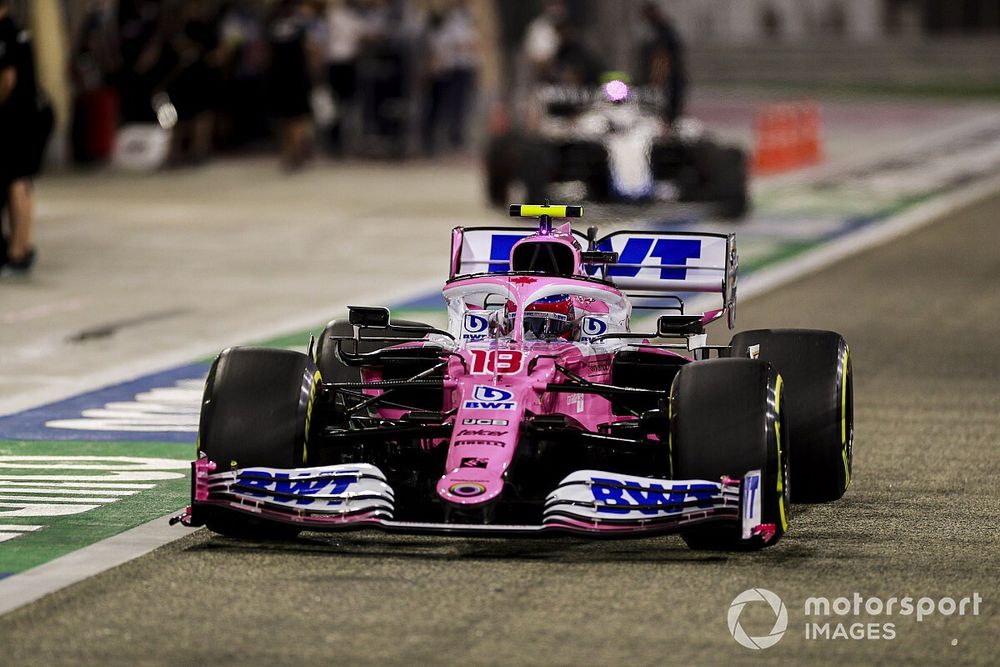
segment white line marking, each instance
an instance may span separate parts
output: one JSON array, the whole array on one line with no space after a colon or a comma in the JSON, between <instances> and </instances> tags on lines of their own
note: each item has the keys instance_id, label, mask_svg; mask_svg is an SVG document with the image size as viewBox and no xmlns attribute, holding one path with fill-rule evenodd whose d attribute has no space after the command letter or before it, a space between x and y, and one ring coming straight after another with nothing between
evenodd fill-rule
<instances>
[{"instance_id":1,"label":"white line marking","mask_svg":"<svg viewBox=\"0 0 1000 667\"><path fill-rule=\"evenodd\" d=\"M195 530L179 526L169 527L165 516L152 521L24 572L0 581L0 616L10 611L60 589L145 554L160 546L184 536Z\"/></svg>"},{"instance_id":2,"label":"white line marking","mask_svg":"<svg viewBox=\"0 0 1000 667\"><path fill-rule=\"evenodd\" d=\"M45 485L51 488L82 489L95 489L100 490L113 489L117 490L124 489L144 490L154 488L155 484L110 483L65 482L53 482ZM36 486L38 485L36 481L29 482L13 481L0 481L0 488L7 487ZM0 479L1 480L20 480L21 476L7 476ZM37 477L33 477L30 479L37 479Z\"/></svg>"},{"instance_id":3,"label":"white line marking","mask_svg":"<svg viewBox=\"0 0 1000 667\"><path fill-rule=\"evenodd\" d=\"M69 504L17 503L0 503L0 508L14 508L9 511L0 512L0 516L5 518L20 517L40 517L63 516L85 513L97 509L101 505Z\"/></svg>"},{"instance_id":4,"label":"white line marking","mask_svg":"<svg viewBox=\"0 0 1000 667\"><path fill-rule=\"evenodd\" d=\"M26 486L19 485L13 486L7 486L10 483L0 482L0 497L10 493L29 494L59 494L89 496L99 495L122 496L127 496L135 494L138 490L106 489L91 489L69 488L56 486L50 487ZM88 500L98 500L88 498Z\"/></svg>"},{"instance_id":5,"label":"white line marking","mask_svg":"<svg viewBox=\"0 0 1000 667\"><path fill-rule=\"evenodd\" d=\"M0 491L0 507L24 507L26 503L10 503L1 501L24 501L33 504L39 504L47 502L62 503L110 503L121 499L116 497L92 497L80 498L30 495L23 496L19 495L13 495L9 492Z\"/></svg>"}]
</instances>

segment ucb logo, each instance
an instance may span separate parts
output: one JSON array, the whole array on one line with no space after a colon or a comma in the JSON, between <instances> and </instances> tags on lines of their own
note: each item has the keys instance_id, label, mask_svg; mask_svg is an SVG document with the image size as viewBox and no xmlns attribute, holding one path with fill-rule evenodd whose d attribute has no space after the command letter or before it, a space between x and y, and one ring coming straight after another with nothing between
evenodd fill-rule
<instances>
[{"instance_id":1,"label":"ucb logo","mask_svg":"<svg viewBox=\"0 0 1000 667\"><path fill-rule=\"evenodd\" d=\"M489 320L483 316L471 313L465 313L463 323L463 340L481 340L487 338L489 327Z\"/></svg>"},{"instance_id":2,"label":"ucb logo","mask_svg":"<svg viewBox=\"0 0 1000 667\"><path fill-rule=\"evenodd\" d=\"M497 410L514 410L517 404L512 400L513 394L509 391L486 385L477 385L473 392L473 399L464 401L463 408L468 409Z\"/></svg>"},{"instance_id":3,"label":"ucb logo","mask_svg":"<svg viewBox=\"0 0 1000 667\"><path fill-rule=\"evenodd\" d=\"M607 331L608 327L607 323L600 319L595 317L588 316L583 318L582 327L582 333L585 338L593 338L605 334Z\"/></svg>"}]
</instances>

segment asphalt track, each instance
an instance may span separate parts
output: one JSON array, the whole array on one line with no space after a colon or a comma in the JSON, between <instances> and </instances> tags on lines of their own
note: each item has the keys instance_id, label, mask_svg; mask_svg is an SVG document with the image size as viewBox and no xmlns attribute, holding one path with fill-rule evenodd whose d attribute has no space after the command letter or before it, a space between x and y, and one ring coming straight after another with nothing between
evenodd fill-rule
<instances>
[{"instance_id":1,"label":"asphalt track","mask_svg":"<svg viewBox=\"0 0 1000 667\"><path fill-rule=\"evenodd\" d=\"M849 339L856 377L856 446L854 483L841 503L795 508L790 534L774 548L751 554L695 553L674 537L622 541L470 539L384 535L372 532L328 536L312 533L294 543L246 543L199 532L0 618L0 665L275 664L398 664L529 665L786 663L791 664L996 664L999 645L1000 491L995 480L1000 448L1000 257L995 242L1000 196L995 196L890 244L855 256L795 284L741 304L740 327L795 326L838 329ZM983 597L979 615L927 617L870 615L807 619L802 607L807 596L850 597L856 592L865 597ZM735 595L757 586L781 595L788 609L788 630L778 645L760 652L741 647L730 637L725 617ZM895 639L805 639L805 621L894 624ZM755 606L740 619L750 635L767 634L775 617ZM716 330L714 343L729 336Z\"/></svg>"}]
</instances>

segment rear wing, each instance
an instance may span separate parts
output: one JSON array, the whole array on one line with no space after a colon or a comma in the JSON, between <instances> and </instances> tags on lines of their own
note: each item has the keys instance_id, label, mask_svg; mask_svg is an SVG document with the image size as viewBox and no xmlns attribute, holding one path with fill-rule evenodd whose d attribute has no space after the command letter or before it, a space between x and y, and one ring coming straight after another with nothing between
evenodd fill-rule
<instances>
[{"instance_id":1,"label":"rear wing","mask_svg":"<svg viewBox=\"0 0 1000 667\"><path fill-rule=\"evenodd\" d=\"M659 299L661 304L668 297L678 306L648 306L655 309L683 308L683 295L693 293L714 293L722 295L722 312L728 313L732 323L735 311L738 259L734 234L644 231L625 230L614 232L591 242L584 234L572 232L582 247L613 254L617 256L610 264L582 264L583 274L603 279L619 288L631 298ZM506 272L510 270L509 258L514 244L525 237L538 233L532 229L498 227L458 228L453 229L450 277L469 274Z\"/></svg>"}]
</instances>

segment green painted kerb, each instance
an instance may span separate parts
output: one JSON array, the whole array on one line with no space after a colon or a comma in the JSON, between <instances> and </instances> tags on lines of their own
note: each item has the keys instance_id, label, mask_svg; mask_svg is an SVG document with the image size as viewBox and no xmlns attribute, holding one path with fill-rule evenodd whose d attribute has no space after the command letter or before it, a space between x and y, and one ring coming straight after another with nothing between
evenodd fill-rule
<instances>
[{"instance_id":1,"label":"green painted kerb","mask_svg":"<svg viewBox=\"0 0 1000 667\"><path fill-rule=\"evenodd\" d=\"M135 442L108 443L100 442L48 442L0 441L0 534L18 535L0 542L0 573L17 573L103 540L184 507L189 497L189 473L183 466L166 470L150 459L189 461L193 458L192 448L175 444ZM94 508L62 516L15 516L37 497L39 506L85 506ZM132 471L154 479L120 479ZM21 532L18 527L42 526L36 530ZM102 457L99 461L68 457ZM24 461L4 457L32 456Z\"/></svg>"}]
</instances>

